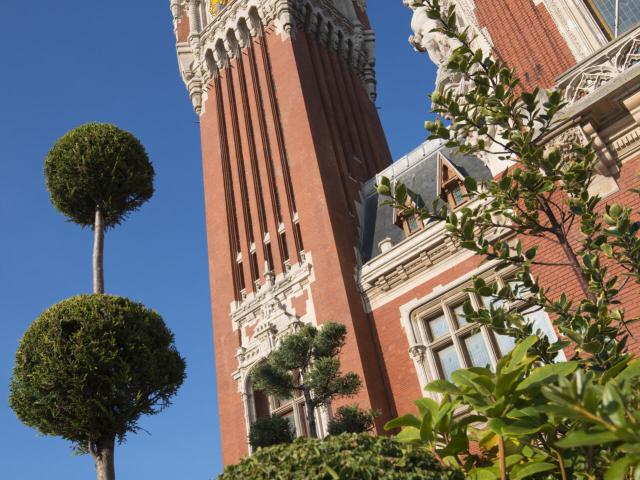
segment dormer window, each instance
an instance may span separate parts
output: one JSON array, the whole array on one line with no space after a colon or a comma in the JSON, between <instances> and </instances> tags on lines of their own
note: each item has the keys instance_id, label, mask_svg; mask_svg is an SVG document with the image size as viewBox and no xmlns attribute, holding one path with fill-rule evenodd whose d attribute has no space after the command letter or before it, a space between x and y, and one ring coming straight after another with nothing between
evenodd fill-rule
<instances>
[{"instance_id":1,"label":"dormer window","mask_svg":"<svg viewBox=\"0 0 640 480\"><path fill-rule=\"evenodd\" d=\"M439 171L439 186L440 198L445 202L453 209L457 208L468 201L467 191L464 185L464 177L452 163L440 154L439 159L440 168Z\"/></svg>"},{"instance_id":2,"label":"dormer window","mask_svg":"<svg viewBox=\"0 0 640 480\"><path fill-rule=\"evenodd\" d=\"M600 27L608 38L612 39L627 32L640 23L640 4L635 0L584 0Z\"/></svg>"},{"instance_id":3,"label":"dormer window","mask_svg":"<svg viewBox=\"0 0 640 480\"><path fill-rule=\"evenodd\" d=\"M407 195L407 199L404 205L411 211L396 210L395 215L395 224L404 230L406 236L409 236L423 229L423 223L419 215L416 211L417 205L410 195Z\"/></svg>"}]
</instances>

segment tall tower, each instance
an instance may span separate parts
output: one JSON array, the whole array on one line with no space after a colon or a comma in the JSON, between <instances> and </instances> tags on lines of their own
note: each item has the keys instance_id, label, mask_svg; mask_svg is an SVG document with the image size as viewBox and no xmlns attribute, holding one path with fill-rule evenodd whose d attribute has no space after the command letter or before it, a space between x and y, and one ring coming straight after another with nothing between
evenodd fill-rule
<instances>
[{"instance_id":1,"label":"tall tower","mask_svg":"<svg viewBox=\"0 0 640 480\"><path fill-rule=\"evenodd\" d=\"M380 364L376 340L356 285L359 193L361 185L392 162L374 103L376 94L374 38L366 13L366 0L171 0L180 70L201 125L212 307L224 463L232 463L249 452L247 434L250 423L257 417L274 413L288 417L300 435L307 429L304 408L297 399L280 403L251 388L250 370L274 348L280 338L307 323L318 325L334 320L347 324L350 335L342 357L343 369L359 373L365 386L355 402L390 413L390 404ZM324 412L317 425L322 433L331 412Z\"/></svg>"}]
</instances>

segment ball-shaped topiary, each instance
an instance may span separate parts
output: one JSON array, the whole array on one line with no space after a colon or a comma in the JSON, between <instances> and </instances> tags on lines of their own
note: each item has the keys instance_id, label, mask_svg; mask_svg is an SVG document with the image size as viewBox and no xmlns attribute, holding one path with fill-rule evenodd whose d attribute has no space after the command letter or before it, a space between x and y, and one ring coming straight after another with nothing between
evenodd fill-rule
<instances>
[{"instance_id":1,"label":"ball-shaped topiary","mask_svg":"<svg viewBox=\"0 0 640 480\"><path fill-rule=\"evenodd\" d=\"M48 309L32 324L23 337L16 355L16 362L11 382L10 405L22 422L45 435L58 436L74 443L79 451L86 453L92 449L92 445L113 444L114 438L122 441L128 432L136 432L141 415L155 414L167 407L185 378L185 362L176 349L173 335L157 313L125 298L102 295L83 295L66 300Z\"/></svg>"},{"instance_id":2,"label":"ball-shaped topiary","mask_svg":"<svg viewBox=\"0 0 640 480\"><path fill-rule=\"evenodd\" d=\"M308 439L299 439L290 444L283 444L259 450L236 465L227 467L218 480L333 480L337 477L341 480L383 479L388 480L456 480L464 478L456 471L446 469L426 450L402 444L395 439L384 437L375 437L368 434L346 434L338 436L331 436L324 440Z\"/></svg>"},{"instance_id":3,"label":"ball-shaped topiary","mask_svg":"<svg viewBox=\"0 0 640 480\"><path fill-rule=\"evenodd\" d=\"M143 146L134 135L109 124L89 123L72 130L59 139L48 154L45 161L45 171L46 183L54 206L74 222L83 226L94 226L97 207L101 211L104 221L104 227L108 229L120 223L130 213L136 210L153 196L154 169Z\"/></svg>"}]
</instances>

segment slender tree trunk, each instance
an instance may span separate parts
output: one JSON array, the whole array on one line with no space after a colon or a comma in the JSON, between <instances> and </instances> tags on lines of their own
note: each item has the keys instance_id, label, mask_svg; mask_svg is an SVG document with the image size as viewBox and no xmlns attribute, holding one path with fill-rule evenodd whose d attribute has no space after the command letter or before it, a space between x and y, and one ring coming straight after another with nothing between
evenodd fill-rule
<instances>
[{"instance_id":1,"label":"slender tree trunk","mask_svg":"<svg viewBox=\"0 0 640 480\"><path fill-rule=\"evenodd\" d=\"M506 465L506 453L503 436L499 435L498 434L499 460L500 480L507 480Z\"/></svg>"},{"instance_id":2,"label":"slender tree trunk","mask_svg":"<svg viewBox=\"0 0 640 480\"><path fill-rule=\"evenodd\" d=\"M99 207L96 207L94 229L94 240L93 263L93 294L104 294L104 271L103 266L104 244L104 219L103 214Z\"/></svg>"},{"instance_id":3,"label":"slender tree trunk","mask_svg":"<svg viewBox=\"0 0 640 480\"><path fill-rule=\"evenodd\" d=\"M104 440L98 442L95 447L95 451L92 451L96 469L96 480L116 480L114 459L115 449L115 438L110 439Z\"/></svg>"},{"instance_id":4,"label":"slender tree trunk","mask_svg":"<svg viewBox=\"0 0 640 480\"><path fill-rule=\"evenodd\" d=\"M310 392L306 389L304 389L304 395L308 421L309 427L309 436L312 438L318 438L317 428L316 427L315 408L313 404Z\"/></svg>"}]
</instances>

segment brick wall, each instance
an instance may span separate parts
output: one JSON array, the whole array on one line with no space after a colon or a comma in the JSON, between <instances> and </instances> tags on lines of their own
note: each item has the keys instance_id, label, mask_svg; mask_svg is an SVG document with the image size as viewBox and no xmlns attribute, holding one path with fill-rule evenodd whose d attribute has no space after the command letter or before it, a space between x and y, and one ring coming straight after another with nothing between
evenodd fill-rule
<instances>
[{"instance_id":1,"label":"brick wall","mask_svg":"<svg viewBox=\"0 0 640 480\"><path fill-rule=\"evenodd\" d=\"M487 28L494 43L494 49L498 56L516 69L525 87L529 89L535 86L550 88L555 84L556 77L574 65L575 59L548 12L543 2L535 2L531 0L475 0L477 17L480 25Z\"/></svg>"},{"instance_id":2,"label":"brick wall","mask_svg":"<svg viewBox=\"0 0 640 480\"><path fill-rule=\"evenodd\" d=\"M421 396L417 373L408 353L409 343L400 322L400 310L402 306L416 299L422 298L432 293L435 287L449 284L473 271L482 264L483 258L472 257L375 310L371 314L379 341L386 375L389 380L394 407L399 415L416 410L412 402ZM578 302L585 296L571 268L565 266L545 267L534 267L534 275L539 278L541 285L549 289L549 297L556 298L564 292L573 301ZM604 200L601 209L607 204L618 203L640 211L640 196L630 190L640 188L640 156L628 161L623 165L618 182L620 191ZM545 262L562 264L567 262L564 252L554 243L548 240L527 238L523 242L526 249L534 245L539 245L538 260ZM620 298L628 320L640 316L640 286L631 281L623 291ZM631 326L631 332L635 335L630 344L630 351L636 355L640 354L640 324ZM580 239L579 225L572 230L571 239L575 246ZM621 268L611 269L611 273L622 274Z\"/></svg>"}]
</instances>

